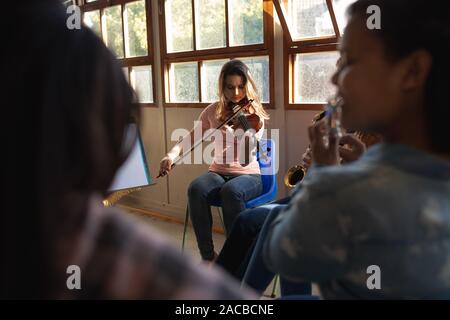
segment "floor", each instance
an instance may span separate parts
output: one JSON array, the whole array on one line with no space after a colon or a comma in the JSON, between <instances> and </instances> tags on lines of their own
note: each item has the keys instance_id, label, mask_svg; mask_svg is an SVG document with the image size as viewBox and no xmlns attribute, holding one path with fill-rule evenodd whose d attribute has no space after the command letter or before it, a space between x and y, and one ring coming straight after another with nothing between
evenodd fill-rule
<instances>
[{"instance_id":1,"label":"floor","mask_svg":"<svg viewBox=\"0 0 450 320\"><path fill-rule=\"evenodd\" d=\"M175 222L167 221L160 219L138 211L127 209L127 212L131 214L146 223L157 229L164 234L177 246L181 249L183 232L183 225ZM187 230L185 246L185 254L188 254L192 256L200 262L200 255L198 251L195 236L191 227L188 227ZM225 236L223 234L213 233L213 239L216 252L220 252L221 249L225 240ZM271 297L273 286L273 282L264 293L263 300ZM275 294L279 297L279 285L276 288Z\"/></svg>"},{"instance_id":2,"label":"floor","mask_svg":"<svg viewBox=\"0 0 450 320\"><path fill-rule=\"evenodd\" d=\"M151 216L141 212L135 211L128 209L127 211L133 215L137 217L146 223L157 229L168 237L177 246L181 249L182 243L184 225L175 222L167 221ZM194 257L200 261L201 259L197 246L195 236L193 230L191 226L188 226L185 241L185 253L190 255ZM213 239L215 247L215 251L219 253L221 249L225 240L225 236L223 234L213 233Z\"/></svg>"}]
</instances>

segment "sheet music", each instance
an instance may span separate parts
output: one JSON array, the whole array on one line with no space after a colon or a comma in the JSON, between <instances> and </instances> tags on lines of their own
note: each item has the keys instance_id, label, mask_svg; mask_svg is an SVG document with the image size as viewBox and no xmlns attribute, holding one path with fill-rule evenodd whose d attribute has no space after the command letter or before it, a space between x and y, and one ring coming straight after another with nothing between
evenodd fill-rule
<instances>
[{"instance_id":1,"label":"sheet music","mask_svg":"<svg viewBox=\"0 0 450 320\"><path fill-rule=\"evenodd\" d=\"M151 177L148 168L144 148L139 133L131 153L127 159L117 172L109 191L114 191L138 187L150 185L151 181ZM125 142L129 140L133 136L136 129L136 124L131 124L127 131L127 135Z\"/></svg>"}]
</instances>

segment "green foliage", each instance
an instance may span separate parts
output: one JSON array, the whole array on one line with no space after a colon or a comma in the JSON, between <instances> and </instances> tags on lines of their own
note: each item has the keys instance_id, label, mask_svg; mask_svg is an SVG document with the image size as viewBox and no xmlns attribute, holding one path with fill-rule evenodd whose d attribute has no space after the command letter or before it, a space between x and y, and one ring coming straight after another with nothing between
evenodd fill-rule
<instances>
[{"instance_id":1,"label":"green foliage","mask_svg":"<svg viewBox=\"0 0 450 320\"><path fill-rule=\"evenodd\" d=\"M190 0L166 0L166 8L171 14L168 18L166 15L166 26L171 25L172 26L171 30L167 30L166 34L168 41L171 37L172 39L171 43L173 52L180 51L193 50L193 30L192 25L193 21L192 16L192 6Z\"/></svg>"},{"instance_id":2,"label":"green foliage","mask_svg":"<svg viewBox=\"0 0 450 320\"><path fill-rule=\"evenodd\" d=\"M100 12L101 11L98 10L94 11L86 12L84 15L84 20L85 24L91 28L99 37L101 37L100 22Z\"/></svg>"},{"instance_id":3,"label":"green foliage","mask_svg":"<svg viewBox=\"0 0 450 320\"><path fill-rule=\"evenodd\" d=\"M230 35L232 43L236 45L254 44L263 42L263 0L229 0L230 11L229 14L229 22L232 33ZM220 47L224 47L226 42L225 15L225 0L195 0L197 25L196 30L196 34L200 41L198 42L201 49ZM192 8L190 0L166 0L166 10L171 13L166 18L166 25L172 28L167 30L168 34L169 48L171 44L173 52L191 50L193 49L193 29Z\"/></svg>"},{"instance_id":4,"label":"green foliage","mask_svg":"<svg viewBox=\"0 0 450 320\"><path fill-rule=\"evenodd\" d=\"M128 38L129 44L130 56L147 56L147 34L145 2L144 0L140 0L126 5L127 12L128 26Z\"/></svg>"},{"instance_id":5,"label":"green foliage","mask_svg":"<svg viewBox=\"0 0 450 320\"><path fill-rule=\"evenodd\" d=\"M195 19L199 21L197 29L197 36L199 39L200 48L204 49L221 47L225 47L226 43L225 11L225 2L222 0L199 0L195 2L198 14Z\"/></svg>"},{"instance_id":6,"label":"green foliage","mask_svg":"<svg viewBox=\"0 0 450 320\"><path fill-rule=\"evenodd\" d=\"M229 2L232 8L230 14L230 23L233 23L232 27L233 33L230 35L234 44L239 45L261 43L263 42L263 0L230 0Z\"/></svg>"},{"instance_id":7,"label":"green foliage","mask_svg":"<svg viewBox=\"0 0 450 320\"><path fill-rule=\"evenodd\" d=\"M105 9L104 12L106 19L107 44L110 49L116 54L118 58L124 58L123 45L122 29L121 8L119 4L119 6L115 6Z\"/></svg>"},{"instance_id":8,"label":"green foliage","mask_svg":"<svg viewBox=\"0 0 450 320\"><path fill-rule=\"evenodd\" d=\"M145 0L140 0L126 4L126 15L128 26L127 25L128 32L125 36L129 47L129 52L126 57L145 56L148 54L147 41L147 25L145 4ZM106 34L104 38L107 42L108 47L120 58L124 58L123 46L122 27L121 10L121 6L114 6L105 9L104 12L106 24ZM86 12L84 18L85 22L95 33L101 37L100 22L100 13L98 9L97 11Z\"/></svg>"}]
</instances>

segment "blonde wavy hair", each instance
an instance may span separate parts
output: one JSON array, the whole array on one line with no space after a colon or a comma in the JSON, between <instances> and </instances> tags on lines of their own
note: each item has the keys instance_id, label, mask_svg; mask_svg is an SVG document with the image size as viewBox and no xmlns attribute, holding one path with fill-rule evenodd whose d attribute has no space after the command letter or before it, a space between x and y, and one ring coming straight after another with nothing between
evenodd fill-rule
<instances>
[{"instance_id":1,"label":"blonde wavy hair","mask_svg":"<svg viewBox=\"0 0 450 320\"><path fill-rule=\"evenodd\" d=\"M244 89L247 99L253 99L252 106L256 114L262 119L267 120L270 118L268 113L264 109L260 99L256 85L249 71L249 68L241 60L233 59L224 64L222 68L219 76L218 87L218 92L219 98L218 105L216 111L216 115L217 119L224 121L226 117L226 108L227 102L225 97L224 92L226 81L227 76L236 75L241 77L243 81L244 85Z\"/></svg>"}]
</instances>

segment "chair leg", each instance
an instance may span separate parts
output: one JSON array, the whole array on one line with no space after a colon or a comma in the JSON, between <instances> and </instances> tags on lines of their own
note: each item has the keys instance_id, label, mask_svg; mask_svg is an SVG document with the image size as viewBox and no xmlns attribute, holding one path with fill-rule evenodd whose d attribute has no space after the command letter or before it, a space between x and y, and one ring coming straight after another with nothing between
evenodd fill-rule
<instances>
[{"instance_id":1,"label":"chair leg","mask_svg":"<svg viewBox=\"0 0 450 320\"><path fill-rule=\"evenodd\" d=\"M225 233L226 234L225 224L224 221L222 212L220 208L221 207L217 207L218 214L221 221L222 226Z\"/></svg>"},{"instance_id":2,"label":"chair leg","mask_svg":"<svg viewBox=\"0 0 450 320\"><path fill-rule=\"evenodd\" d=\"M279 275L277 274L276 276L275 274L273 289L272 288L271 298L275 298L276 296L275 292L276 290L277 285L278 283Z\"/></svg>"},{"instance_id":3,"label":"chair leg","mask_svg":"<svg viewBox=\"0 0 450 320\"><path fill-rule=\"evenodd\" d=\"M185 243L185 241L187 230L188 223L189 219L189 215L188 206L186 208L186 213L185 217L184 228L182 242L182 246L181 250L183 254L184 251Z\"/></svg>"}]
</instances>

